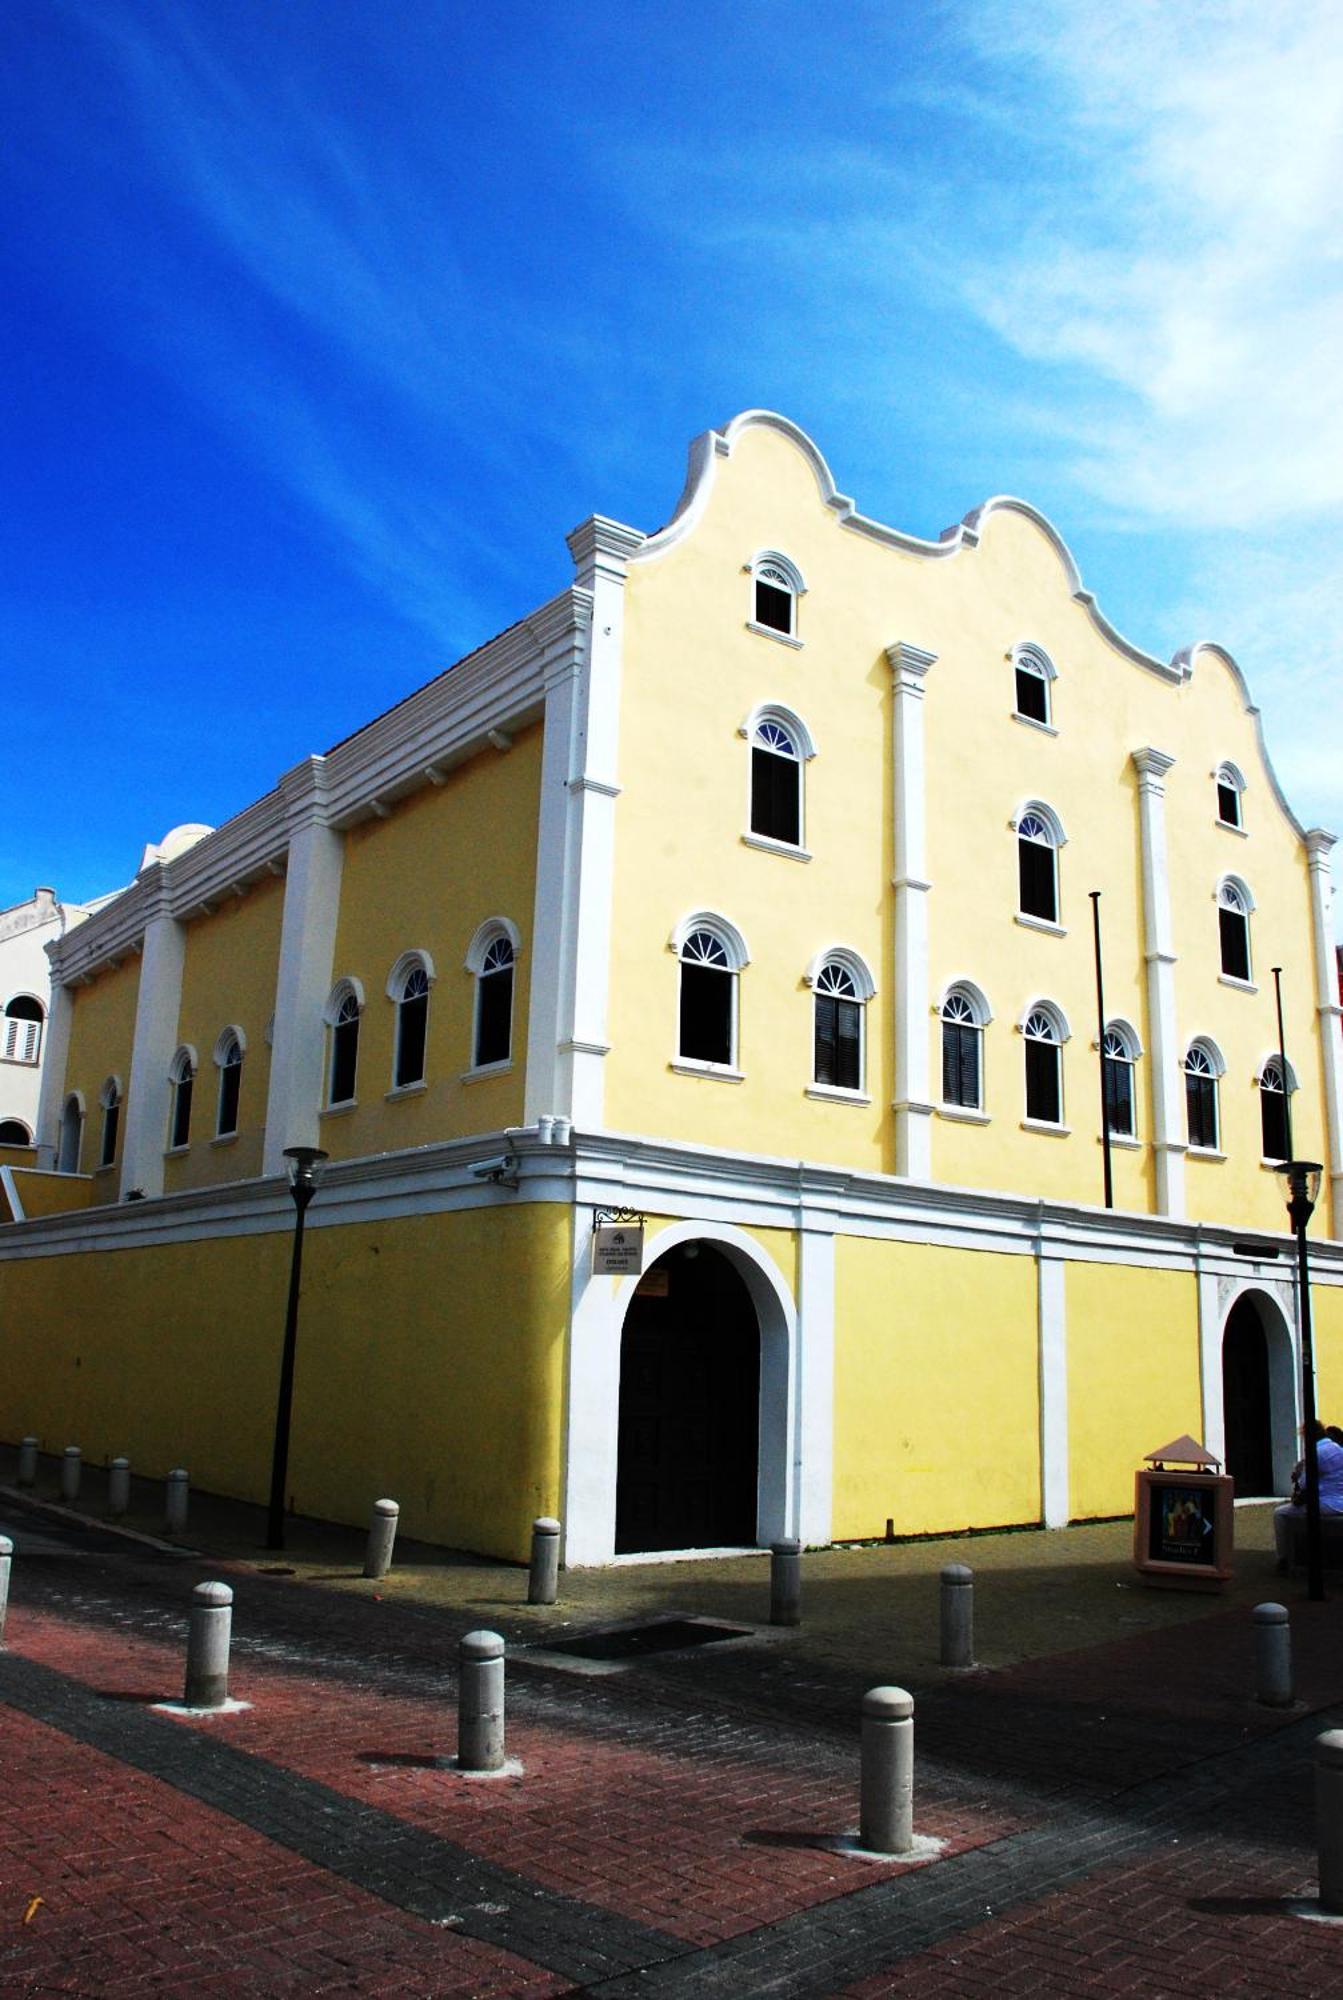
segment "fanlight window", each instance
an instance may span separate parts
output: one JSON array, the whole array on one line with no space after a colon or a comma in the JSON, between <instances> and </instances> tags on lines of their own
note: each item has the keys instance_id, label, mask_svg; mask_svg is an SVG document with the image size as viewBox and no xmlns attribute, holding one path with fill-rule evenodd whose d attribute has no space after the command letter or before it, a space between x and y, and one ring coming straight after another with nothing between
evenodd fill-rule
<instances>
[{"instance_id":1,"label":"fanlight window","mask_svg":"<svg viewBox=\"0 0 1343 2000\"><path fill-rule=\"evenodd\" d=\"M358 996L348 989L341 998L331 1019L328 1103L332 1106L353 1102L355 1097L361 1010Z\"/></svg>"},{"instance_id":2,"label":"fanlight window","mask_svg":"<svg viewBox=\"0 0 1343 2000\"><path fill-rule=\"evenodd\" d=\"M1216 772L1217 816L1221 824L1243 830L1243 802L1244 780L1234 765L1224 764Z\"/></svg>"},{"instance_id":3,"label":"fanlight window","mask_svg":"<svg viewBox=\"0 0 1343 2000\"><path fill-rule=\"evenodd\" d=\"M1185 1072L1188 1142L1191 1147L1213 1151L1219 1150L1218 1069L1210 1051L1202 1044L1196 1042L1190 1046L1185 1059Z\"/></svg>"},{"instance_id":4,"label":"fanlight window","mask_svg":"<svg viewBox=\"0 0 1343 2000\"><path fill-rule=\"evenodd\" d=\"M478 977L474 1063L478 1067L508 1060L511 1048L511 1028L515 956L513 944L506 935L497 935L489 943L484 952Z\"/></svg>"},{"instance_id":5,"label":"fanlight window","mask_svg":"<svg viewBox=\"0 0 1343 2000\"><path fill-rule=\"evenodd\" d=\"M1117 1028L1108 1028L1102 1041L1103 1097L1107 1130L1115 1136L1132 1138L1135 1132L1134 1051L1124 1033Z\"/></svg>"},{"instance_id":6,"label":"fanlight window","mask_svg":"<svg viewBox=\"0 0 1343 2000\"><path fill-rule=\"evenodd\" d=\"M735 1050L736 1004L736 974L725 942L712 932L702 928L690 932L681 947L678 1053L682 1059L725 1066L733 1065Z\"/></svg>"},{"instance_id":7,"label":"fanlight window","mask_svg":"<svg viewBox=\"0 0 1343 2000\"><path fill-rule=\"evenodd\" d=\"M19 995L10 1000L4 1010L0 1043L0 1059L35 1065L39 1059L45 1013L41 1003L30 995Z\"/></svg>"},{"instance_id":8,"label":"fanlight window","mask_svg":"<svg viewBox=\"0 0 1343 2000\"><path fill-rule=\"evenodd\" d=\"M100 1150L100 1166L107 1167L114 1164L118 1139L121 1098L119 1085L116 1077L109 1077L105 1082L100 1093L99 1101L102 1112L102 1124Z\"/></svg>"},{"instance_id":9,"label":"fanlight window","mask_svg":"<svg viewBox=\"0 0 1343 2000\"><path fill-rule=\"evenodd\" d=\"M394 1067L394 1086L400 1088L423 1081L425 1075L429 986L428 974L422 965L414 965L402 982L397 1004L397 1020Z\"/></svg>"},{"instance_id":10,"label":"fanlight window","mask_svg":"<svg viewBox=\"0 0 1343 2000\"><path fill-rule=\"evenodd\" d=\"M1048 922L1058 922L1057 834L1040 812L1028 810L1021 815L1017 825L1019 861L1019 906L1022 914Z\"/></svg>"},{"instance_id":11,"label":"fanlight window","mask_svg":"<svg viewBox=\"0 0 1343 2000\"><path fill-rule=\"evenodd\" d=\"M1060 1124L1062 1120L1061 1058L1059 1027L1052 1015L1043 1008L1034 1008L1024 1024L1026 1117L1047 1124Z\"/></svg>"},{"instance_id":12,"label":"fanlight window","mask_svg":"<svg viewBox=\"0 0 1343 2000\"><path fill-rule=\"evenodd\" d=\"M1220 885L1218 893L1221 970L1224 976L1246 982L1251 980L1251 965L1249 931L1249 914L1252 906L1247 892L1241 884L1227 880Z\"/></svg>"},{"instance_id":13,"label":"fanlight window","mask_svg":"<svg viewBox=\"0 0 1343 2000\"><path fill-rule=\"evenodd\" d=\"M798 745L783 723L768 715L756 724L751 749L751 832L794 846L800 845L802 765Z\"/></svg>"},{"instance_id":14,"label":"fanlight window","mask_svg":"<svg viewBox=\"0 0 1343 2000\"><path fill-rule=\"evenodd\" d=\"M1290 1157L1290 1129L1288 1092L1284 1087L1284 1073L1280 1059L1274 1057L1265 1062L1259 1080L1263 1158L1270 1160L1284 1160ZM1288 1085L1295 1087L1289 1073Z\"/></svg>"},{"instance_id":15,"label":"fanlight window","mask_svg":"<svg viewBox=\"0 0 1343 2000\"><path fill-rule=\"evenodd\" d=\"M171 1100L169 1135L169 1147L173 1149L188 1146L190 1136L190 1124L195 1075L195 1066L191 1053L183 1048L176 1056L170 1070Z\"/></svg>"},{"instance_id":16,"label":"fanlight window","mask_svg":"<svg viewBox=\"0 0 1343 2000\"><path fill-rule=\"evenodd\" d=\"M215 1057L220 1070L216 1133L220 1138L235 1135L238 1129L240 1089L244 1052L238 1035L230 1031L222 1038Z\"/></svg>"},{"instance_id":17,"label":"fanlight window","mask_svg":"<svg viewBox=\"0 0 1343 2000\"><path fill-rule=\"evenodd\" d=\"M28 1147L31 1143L31 1134L28 1127L22 1121L15 1119L0 1120L0 1146Z\"/></svg>"},{"instance_id":18,"label":"fanlight window","mask_svg":"<svg viewBox=\"0 0 1343 2000\"><path fill-rule=\"evenodd\" d=\"M947 1105L974 1110L983 1109L983 1027L975 1006L965 993L954 989L946 998L941 1009L942 1031L942 1101Z\"/></svg>"},{"instance_id":19,"label":"fanlight window","mask_svg":"<svg viewBox=\"0 0 1343 2000\"><path fill-rule=\"evenodd\" d=\"M853 974L841 963L830 961L822 966L814 984L814 1081L819 1085L857 1091L863 1088L863 1006Z\"/></svg>"},{"instance_id":20,"label":"fanlight window","mask_svg":"<svg viewBox=\"0 0 1343 2000\"><path fill-rule=\"evenodd\" d=\"M1051 677L1048 665L1044 658L1033 649L1021 648L1015 656L1015 707L1017 715L1048 726L1051 721Z\"/></svg>"}]
</instances>

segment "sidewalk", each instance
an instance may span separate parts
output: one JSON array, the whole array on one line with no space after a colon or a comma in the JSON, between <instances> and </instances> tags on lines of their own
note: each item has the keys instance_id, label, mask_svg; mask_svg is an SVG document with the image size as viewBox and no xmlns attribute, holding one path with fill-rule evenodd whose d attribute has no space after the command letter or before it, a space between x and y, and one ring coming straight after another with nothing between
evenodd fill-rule
<instances>
[{"instance_id":1,"label":"sidewalk","mask_svg":"<svg viewBox=\"0 0 1343 2000\"><path fill-rule=\"evenodd\" d=\"M1343 1613L1273 1574L1267 1508L1237 1511L1238 1577L1223 1598L1143 1589L1128 1564L1128 1524L811 1553L804 1561L804 1626L768 1628L768 1560L749 1557L566 1573L556 1608L527 1608L524 1571L408 1544L383 1582L360 1579L363 1536L319 1523L292 1522L283 1558L261 1551L261 1510L193 1496L190 1554L73 1529L0 1494L0 1517L21 1531L0 1679L6 1779L0 1811L0 1988L14 1994L853 1994L1087 1993L1343 1994L1343 1931L1291 1913L1289 1899L1314 1895L1311 1742L1343 1713ZM858 1704L865 1686L897 1681L916 1693L916 1827L946 1844L925 1866L852 1859L834 1845L856 1822ZM456 1639L483 1624L509 1640L509 1776L471 1780L453 1771ZM212 1574L235 1588L233 1695L251 1706L203 1719L162 1714L152 1703L179 1695L190 1586ZM674 1613L748 1627L746 1636L618 1666L556 1656L573 1636ZM1291 1606L1301 1703L1285 1713L1254 1705L1250 1606L1272 1596ZM978 1672L954 1675L936 1665L937 1569L951 1560L975 1569ZM159 1535L161 1488L136 1486L131 1528ZM100 1483L90 1472L82 1509L101 1527ZM44 1462L38 1495L55 1494L55 1463Z\"/></svg>"}]
</instances>

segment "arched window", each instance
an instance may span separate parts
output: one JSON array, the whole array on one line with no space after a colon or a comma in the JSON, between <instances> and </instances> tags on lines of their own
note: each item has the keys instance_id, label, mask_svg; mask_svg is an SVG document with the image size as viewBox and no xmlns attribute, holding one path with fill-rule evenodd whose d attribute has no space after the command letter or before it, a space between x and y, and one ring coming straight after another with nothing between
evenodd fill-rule
<instances>
[{"instance_id":1,"label":"arched window","mask_svg":"<svg viewBox=\"0 0 1343 2000\"><path fill-rule=\"evenodd\" d=\"M1126 1023L1116 1022L1107 1026L1102 1041L1102 1065L1103 1099L1107 1129L1112 1136L1133 1138L1136 1131L1135 1068L1138 1052L1136 1037Z\"/></svg>"},{"instance_id":2,"label":"arched window","mask_svg":"<svg viewBox=\"0 0 1343 2000\"><path fill-rule=\"evenodd\" d=\"M1039 804L1031 804L1020 813L1016 822L1019 865L1019 909L1022 916L1050 923L1059 922L1059 901L1057 852L1062 843L1061 829L1053 814Z\"/></svg>"},{"instance_id":3,"label":"arched window","mask_svg":"<svg viewBox=\"0 0 1343 2000\"><path fill-rule=\"evenodd\" d=\"M424 1081L426 1070L427 1033L429 994L434 975L432 963L426 953L415 951L402 954L389 975L386 991L397 1009L393 1065L393 1088L406 1088Z\"/></svg>"},{"instance_id":4,"label":"arched window","mask_svg":"<svg viewBox=\"0 0 1343 2000\"><path fill-rule=\"evenodd\" d=\"M323 1014L329 1031L327 1078L327 1108L350 1104L355 1101L360 1025L364 1002L363 989L357 980L348 977L336 983Z\"/></svg>"},{"instance_id":5,"label":"arched window","mask_svg":"<svg viewBox=\"0 0 1343 2000\"><path fill-rule=\"evenodd\" d=\"M171 1096L168 1145L170 1150L189 1145L190 1123L196 1066L195 1052L184 1045L174 1056L169 1073Z\"/></svg>"},{"instance_id":6,"label":"arched window","mask_svg":"<svg viewBox=\"0 0 1343 2000\"><path fill-rule=\"evenodd\" d=\"M31 995L21 994L12 998L4 1009L3 1038L0 1042L0 1059L27 1064L36 1064L39 1059L45 1011L40 1001Z\"/></svg>"},{"instance_id":7,"label":"arched window","mask_svg":"<svg viewBox=\"0 0 1343 2000\"><path fill-rule=\"evenodd\" d=\"M1219 925L1221 970L1224 977L1248 983L1251 979L1249 916L1254 906L1247 885L1235 878L1227 877L1219 886L1217 894Z\"/></svg>"},{"instance_id":8,"label":"arched window","mask_svg":"<svg viewBox=\"0 0 1343 2000\"><path fill-rule=\"evenodd\" d=\"M238 1129L240 1089L244 1055L244 1045L240 1030L228 1027L220 1036L215 1046L214 1060L219 1069L219 1082L217 1106L216 1137L228 1137L235 1135Z\"/></svg>"},{"instance_id":9,"label":"arched window","mask_svg":"<svg viewBox=\"0 0 1343 2000\"><path fill-rule=\"evenodd\" d=\"M475 974L476 984L472 1048L472 1066L478 1070L511 1060L512 1015L517 951L517 932L506 919L492 919L478 929L467 952L467 968Z\"/></svg>"},{"instance_id":10,"label":"arched window","mask_svg":"<svg viewBox=\"0 0 1343 2000\"><path fill-rule=\"evenodd\" d=\"M1225 761L1215 772L1217 807L1217 819L1220 824L1243 831L1243 796L1245 789L1245 779L1237 766Z\"/></svg>"},{"instance_id":11,"label":"arched window","mask_svg":"<svg viewBox=\"0 0 1343 2000\"><path fill-rule=\"evenodd\" d=\"M752 610L749 622L753 628L788 638L796 639L797 603L805 588L796 566L776 551L760 551L749 566L752 580Z\"/></svg>"},{"instance_id":12,"label":"arched window","mask_svg":"<svg viewBox=\"0 0 1343 2000\"><path fill-rule=\"evenodd\" d=\"M1210 1151L1220 1151L1219 1080L1225 1068L1214 1044L1197 1039L1189 1045L1184 1064L1185 1073L1188 1143L1191 1148Z\"/></svg>"},{"instance_id":13,"label":"arched window","mask_svg":"<svg viewBox=\"0 0 1343 2000\"><path fill-rule=\"evenodd\" d=\"M15 1119L0 1120L0 1146L26 1147L32 1144L30 1130L22 1121Z\"/></svg>"},{"instance_id":14,"label":"arched window","mask_svg":"<svg viewBox=\"0 0 1343 2000\"><path fill-rule=\"evenodd\" d=\"M763 706L754 710L741 729L751 746L750 833L758 838L800 849L803 839L803 763L815 754L815 746L803 722L789 711L775 706Z\"/></svg>"},{"instance_id":15,"label":"arched window","mask_svg":"<svg viewBox=\"0 0 1343 2000\"><path fill-rule=\"evenodd\" d=\"M1025 1048L1025 1099L1027 1120L1060 1126L1063 1116L1061 1046L1066 1034L1057 1011L1047 1003L1036 1003L1028 1012L1022 1025Z\"/></svg>"},{"instance_id":16,"label":"arched window","mask_svg":"<svg viewBox=\"0 0 1343 2000\"><path fill-rule=\"evenodd\" d=\"M842 949L826 953L807 975L814 992L813 1081L818 1087L861 1093L865 1087L865 1007L875 990L866 965L856 954Z\"/></svg>"},{"instance_id":17,"label":"arched window","mask_svg":"<svg viewBox=\"0 0 1343 2000\"><path fill-rule=\"evenodd\" d=\"M80 1171L80 1158L85 1104L77 1091L68 1096L63 1107L59 1130L57 1153L57 1172L76 1174Z\"/></svg>"},{"instance_id":18,"label":"arched window","mask_svg":"<svg viewBox=\"0 0 1343 2000\"><path fill-rule=\"evenodd\" d=\"M102 1113L99 1164L105 1168L114 1164L116 1155L122 1094L119 1079L110 1075L105 1081L99 1093L99 1103Z\"/></svg>"},{"instance_id":19,"label":"arched window","mask_svg":"<svg viewBox=\"0 0 1343 2000\"><path fill-rule=\"evenodd\" d=\"M747 961L743 940L731 925L706 913L685 921L673 936L672 945L680 960L677 1058L683 1061L723 1068L736 1068L738 1036L738 974Z\"/></svg>"},{"instance_id":20,"label":"arched window","mask_svg":"<svg viewBox=\"0 0 1343 2000\"><path fill-rule=\"evenodd\" d=\"M942 1026L942 1100L945 1105L976 1111L982 1111L984 1098L983 1031L988 1019L986 1003L975 988L962 984L949 988L939 1009Z\"/></svg>"},{"instance_id":21,"label":"arched window","mask_svg":"<svg viewBox=\"0 0 1343 2000\"><path fill-rule=\"evenodd\" d=\"M1296 1081L1289 1065L1284 1089L1284 1072L1280 1057L1267 1058L1262 1066L1258 1082L1260 1097L1262 1144L1263 1158L1278 1161L1290 1158L1289 1104L1288 1093L1296 1089Z\"/></svg>"},{"instance_id":22,"label":"arched window","mask_svg":"<svg viewBox=\"0 0 1343 2000\"><path fill-rule=\"evenodd\" d=\"M1021 645L1014 649L1013 657L1015 688L1015 712L1018 717L1049 727L1052 723L1052 683L1057 673L1048 656L1040 648L1030 645Z\"/></svg>"}]
</instances>

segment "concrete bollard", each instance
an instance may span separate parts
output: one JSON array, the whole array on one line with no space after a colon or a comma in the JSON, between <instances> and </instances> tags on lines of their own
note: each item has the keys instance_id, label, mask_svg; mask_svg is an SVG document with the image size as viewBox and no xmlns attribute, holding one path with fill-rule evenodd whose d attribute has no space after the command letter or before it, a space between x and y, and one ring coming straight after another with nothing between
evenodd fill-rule
<instances>
[{"instance_id":1,"label":"concrete bollard","mask_svg":"<svg viewBox=\"0 0 1343 2000\"><path fill-rule=\"evenodd\" d=\"M17 1483L20 1487L32 1487L36 1484L39 1440L33 1436L25 1436L20 1443L18 1460Z\"/></svg>"},{"instance_id":2,"label":"concrete bollard","mask_svg":"<svg viewBox=\"0 0 1343 2000\"><path fill-rule=\"evenodd\" d=\"M65 1448L60 1469L60 1491L62 1499L68 1504L73 1504L79 1497L81 1470L81 1452L79 1447L71 1445Z\"/></svg>"},{"instance_id":3,"label":"concrete bollard","mask_svg":"<svg viewBox=\"0 0 1343 2000\"><path fill-rule=\"evenodd\" d=\"M862 1701L860 1801L860 1845L866 1850L887 1854L908 1852L913 1846L913 1699L908 1692L893 1685L869 1689Z\"/></svg>"},{"instance_id":4,"label":"concrete bollard","mask_svg":"<svg viewBox=\"0 0 1343 2000\"><path fill-rule=\"evenodd\" d=\"M111 1461L108 1477L107 1507L110 1516L121 1516L128 1513L130 1496L130 1463L127 1457L117 1457Z\"/></svg>"},{"instance_id":5,"label":"concrete bollard","mask_svg":"<svg viewBox=\"0 0 1343 2000\"><path fill-rule=\"evenodd\" d=\"M558 1595L559 1556L561 1523L552 1517L540 1517L533 1522L527 1603L534 1605L554 1605Z\"/></svg>"},{"instance_id":6,"label":"concrete bollard","mask_svg":"<svg viewBox=\"0 0 1343 2000\"><path fill-rule=\"evenodd\" d=\"M189 1499L189 1475L186 1469L180 1467L170 1470L165 1480L165 1526L167 1534L179 1536L185 1534L187 1526Z\"/></svg>"},{"instance_id":7,"label":"concrete bollard","mask_svg":"<svg viewBox=\"0 0 1343 2000\"><path fill-rule=\"evenodd\" d=\"M1289 1613L1286 1607L1273 1601L1255 1606L1253 1617L1255 1628L1256 1700L1261 1704L1281 1707L1290 1706L1294 1699L1294 1690Z\"/></svg>"},{"instance_id":8,"label":"concrete bollard","mask_svg":"<svg viewBox=\"0 0 1343 2000\"><path fill-rule=\"evenodd\" d=\"M229 1656L233 1594L231 1588L223 1583L206 1581L199 1584L193 1590L188 1637L184 1699L184 1705L191 1708L215 1708L223 1706L228 1698Z\"/></svg>"},{"instance_id":9,"label":"concrete bollard","mask_svg":"<svg viewBox=\"0 0 1343 2000\"><path fill-rule=\"evenodd\" d=\"M798 1626L801 1622L801 1542L794 1538L785 1538L771 1543L769 1624L776 1626Z\"/></svg>"},{"instance_id":10,"label":"concrete bollard","mask_svg":"<svg viewBox=\"0 0 1343 2000\"><path fill-rule=\"evenodd\" d=\"M505 1755L504 1674L504 1641L499 1634L479 1629L462 1637L459 1648L458 1767L468 1771L492 1771L502 1768Z\"/></svg>"},{"instance_id":11,"label":"concrete bollard","mask_svg":"<svg viewBox=\"0 0 1343 2000\"><path fill-rule=\"evenodd\" d=\"M384 1498L375 1502L369 1529L362 1575L366 1578L379 1579L386 1575L391 1565L399 1517L399 1502Z\"/></svg>"},{"instance_id":12,"label":"concrete bollard","mask_svg":"<svg viewBox=\"0 0 1343 2000\"><path fill-rule=\"evenodd\" d=\"M13 1542L9 1537L0 1535L0 1645L3 1645L5 1624L6 1620L13 1548Z\"/></svg>"},{"instance_id":13,"label":"concrete bollard","mask_svg":"<svg viewBox=\"0 0 1343 2000\"><path fill-rule=\"evenodd\" d=\"M1343 1916L1343 1730L1334 1729L1317 1736L1315 1746L1315 1783L1320 1907L1324 1913Z\"/></svg>"},{"instance_id":14,"label":"concrete bollard","mask_svg":"<svg viewBox=\"0 0 1343 2000\"><path fill-rule=\"evenodd\" d=\"M973 1570L966 1565L950 1564L941 1568L940 1635L940 1664L953 1668L968 1668L974 1666L973 1609Z\"/></svg>"}]
</instances>

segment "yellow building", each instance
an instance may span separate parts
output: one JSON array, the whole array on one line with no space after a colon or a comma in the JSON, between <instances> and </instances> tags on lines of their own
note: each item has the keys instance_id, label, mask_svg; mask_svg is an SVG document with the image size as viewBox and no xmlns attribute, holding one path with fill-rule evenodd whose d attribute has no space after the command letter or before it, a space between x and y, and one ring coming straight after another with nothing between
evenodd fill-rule
<instances>
[{"instance_id":1,"label":"yellow building","mask_svg":"<svg viewBox=\"0 0 1343 2000\"><path fill-rule=\"evenodd\" d=\"M7 1354L0 1428L159 1469L183 1461L199 1485L258 1498L265 1492L291 1229L284 1149L319 1145L331 1158L309 1216L291 1480L298 1508L352 1520L391 1492L409 1532L517 1557L536 1513L561 1514L571 1564L638 1550L869 1537L1124 1513L1140 1456L1185 1430L1228 1457L1242 1492L1282 1491L1298 1424L1295 1270L1275 1161L1290 1149L1327 1165L1311 1241L1321 1411L1343 1389L1343 1103L1327 833L1300 828L1277 786L1240 670L1214 645L1154 660L1105 622L1056 529L1022 501L994 499L932 544L860 515L809 438L779 416L751 411L698 441L675 517L653 536L594 516L572 534L573 585L214 832L191 829L57 948L40 1136L48 1172L1 1168L11 1215L0 1249ZM641 1266L621 1277L595 1269L594 1221L615 1208L645 1219ZM1104 1020L1096 1002L1093 895L1104 941ZM1282 968L1284 1072L1271 968Z\"/></svg>"}]
</instances>

